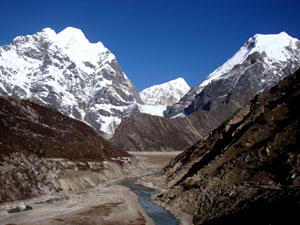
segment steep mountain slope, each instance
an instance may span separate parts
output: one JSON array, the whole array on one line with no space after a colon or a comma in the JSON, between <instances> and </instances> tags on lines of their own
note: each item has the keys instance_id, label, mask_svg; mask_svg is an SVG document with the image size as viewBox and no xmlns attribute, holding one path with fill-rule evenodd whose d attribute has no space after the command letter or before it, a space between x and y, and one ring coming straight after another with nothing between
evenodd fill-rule
<instances>
[{"instance_id":1,"label":"steep mountain slope","mask_svg":"<svg viewBox=\"0 0 300 225\"><path fill-rule=\"evenodd\" d=\"M190 135L190 129L193 129L194 127L192 123L186 124L186 128L185 132L182 132L180 125L175 123L169 119L163 117L157 116L153 116L146 114L142 113L128 119L120 124L110 142L116 146L123 146L122 149L128 151L169 151L180 150L195 143L194 137ZM177 136L176 140L171 138Z\"/></svg>"},{"instance_id":2,"label":"steep mountain slope","mask_svg":"<svg viewBox=\"0 0 300 225\"><path fill-rule=\"evenodd\" d=\"M141 91L140 94L141 98L145 104L150 105L163 105L170 106L180 100L180 98L184 96L190 89L189 85L188 85L184 79L181 77L162 84L152 86Z\"/></svg>"},{"instance_id":3,"label":"steep mountain slope","mask_svg":"<svg viewBox=\"0 0 300 225\"><path fill-rule=\"evenodd\" d=\"M180 151L197 142L201 138L206 131L212 127L215 127L222 122L218 120L218 114L214 112L210 113L200 111L188 117L171 119L158 116L154 116L142 113L127 119L118 126L111 141L112 144L127 151ZM174 136L178 137L174 140Z\"/></svg>"},{"instance_id":4,"label":"steep mountain slope","mask_svg":"<svg viewBox=\"0 0 300 225\"><path fill-rule=\"evenodd\" d=\"M0 184L0 203L13 200L22 199L47 193L50 189L59 191L66 186L72 190L79 183L82 187L86 187L98 182L99 183L104 176L100 171L105 170L104 161L111 161L116 162L115 159L121 157L129 157L127 153L113 146L106 140L97 134L93 129L83 122L73 119L45 106L29 101L7 96L3 97L0 96ZM91 177L85 178L81 181L68 187L66 184L72 180L68 171L72 171L85 170L90 170ZM100 172L97 176L91 171L96 171ZM118 168L114 168L117 174ZM63 176L67 176L66 181ZM80 179L77 173L77 179Z\"/></svg>"},{"instance_id":5,"label":"steep mountain slope","mask_svg":"<svg viewBox=\"0 0 300 225\"><path fill-rule=\"evenodd\" d=\"M138 93L134 86L123 72L115 57L101 42L95 43L90 43L79 29L69 27L57 34L52 29L47 28L42 31L35 34L15 38L10 45L0 47L0 94L5 95L12 95L21 98L33 98L46 105L74 118L84 121L90 125L98 132L103 135L111 136L116 126L122 121L124 110L128 116L130 106L137 103L142 103Z\"/></svg>"},{"instance_id":6,"label":"steep mountain slope","mask_svg":"<svg viewBox=\"0 0 300 225\"><path fill-rule=\"evenodd\" d=\"M300 67L300 41L291 37L283 31L282 33L274 35L262 35L258 34L248 40L235 55L212 73L197 86L193 87L179 102L175 104L166 111L166 116L169 118L188 115L198 110L212 111L216 110L221 111L229 111L231 115L238 109L254 97L258 93L266 90L278 83L281 79L295 71Z\"/></svg>"},{"instance_id":7,"label":"steep mountain slope","mask_svg":"<svg viewBox=\"0 0 300 225\"><path fill-rule=\"evenodd\" d=\"M230 119L225 122L208 136L194 145L178 156L164 169L158 183L169 190L156 197L157 201L171 209L179 215L183 212L190 217L193 224L296 224L297 212L300 208L299 202L300 174L299 166L300 160L299 136L300 116L299 108L295 103L300 101L300 70L283 80L269 91L259 95L241 109Z\"/></svg>"},{"instance_id":8,"label":"steep mountain slope","mask_svg":"<svg viewBox=\"0 0 300 225\"><path fill-rule=\"evenodd\" d=\"M128 156L128 154L115 147L111 146L109 142L100 136L91 128L87 124L64 115L54 110L28 100L21 100L14 97L0 97L0 156L16 152L30 153L35 154L41 157L54 158L63 158L77 160L101 161L110 159L111 157Z\"/></svg>"},{"instance_id":9,"label":"steep mountain slope","mask_svg":"<svg viewBox=\"0 0 300 225\"><path fill-rule=\"evenodd\" d=\"M279 82L283 78L300 67L300 42L284 33L276 35L256 35L247 42L242 47L237 53L222 66L214 72L198 86L192 88L187 94L182 97L180 101L167 109L166 114L167 117L172 117L172 120L163 120L168 124L172 123L167 130L156 116L152 118L149 114L142 117L134 117L120 125L116 131L112 140L115 145L121 147L128 145L132 147L135 151L160 150L182 150L188 147L190 143L195 143L216 128L224 121L231 117L236 111L252 99L258 92L262 92ZM164 141L172 139L175 133L179 138L175 141L181 143L176 146L170 141ZM188 116L182 117L184 109ZM141 126L144 122L148 126ZM146 128L152 132L145 132ZM139 127L135 124L141 124Z\"/></svg>"}]
</instances>

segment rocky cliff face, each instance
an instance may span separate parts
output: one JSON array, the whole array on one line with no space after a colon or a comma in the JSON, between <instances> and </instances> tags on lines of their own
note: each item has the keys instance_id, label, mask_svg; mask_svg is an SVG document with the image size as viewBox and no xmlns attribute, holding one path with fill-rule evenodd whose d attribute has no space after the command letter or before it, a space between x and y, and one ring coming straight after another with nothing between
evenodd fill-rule
<instances>
[{"instance_id":1,"label":"rocky cliff face","mask_svg":"<svg viewBox=\"0 0 300 225\"><path fill-rule=\"evenodd\" d=\"M157 196L156 201L169 208L179 215L183 212L188 215L193 224L296 224L297 212L300 208L299 202L300 172L299 168L300 162L299 134L300 117L299 108L296 104L300 99L300 69L297 72L283 80L269 91L259 95L241 109L232 117L202 140L197 143L175 158L163 171L158 184L168 189L165 193Z\"/></svg>"},{"instance_id":2,"label":"rocky cliff face","mask_svg":"<svg viewBox=\"0 0 300 225\"><path fill-rule=\"evenodd\" d=\"M300 41L291 37L283 31L282 33L274 35L256 35L248 40L240 49L236 54L202 81L199 85L192 88L179 102L168 108L165 115L169 118L173 118L179 116L186 116L198 110L227 112L232 116L235 111L252 99L255 95L268 89L278 83L281 79L297 70L300 66Z\"/></svg>"},{"instance_id":3,"label":"rocky cliff face","mask_svg":"<svg viewBox=\"0 0 300 225\"><path fill-rule=\"evenodd\" d=\"M104 163L104 161L116 162L115 168L116 175L121 168L122 162L115 159L129 156L127 153L113 146L106 140L100 136L90 127L84 123L66 116L54 110L28 100L21 100L17 98L5 96L7 97L0 97L0 184L0 202L4 202L22 199L65 189L66 185L65 176L71 171L77 171L79 170L90 171L90 177L86 171L87 178L77 182L77 186L86 187L92 186L104 180L106 176L100 171L108 170L109 166ZM99 174L92 173L98 170ZM77 176L79 180L81 176Z\"/></svg>"},{"instance_id":4,"label":"rocky cliff face","mask_svg":"<svg viewBox=\"0 0 300 225\"><path fill-rule=\"evenodd\" d=\"M96 131L104 136L109 136L113 133L116 126L122 121L124 112L128 113L130 106L141 102L139 94L131 82L122 70L115 57L101 42L95 43L90 43L79 29L69 27L57 34L51 29L47 28L33 35L29 35L15 38L10 45L0 47L0 95L10 95L22 98L32 98L69 116L85 122L92 126Z\"/></svg>"}]
</instances>

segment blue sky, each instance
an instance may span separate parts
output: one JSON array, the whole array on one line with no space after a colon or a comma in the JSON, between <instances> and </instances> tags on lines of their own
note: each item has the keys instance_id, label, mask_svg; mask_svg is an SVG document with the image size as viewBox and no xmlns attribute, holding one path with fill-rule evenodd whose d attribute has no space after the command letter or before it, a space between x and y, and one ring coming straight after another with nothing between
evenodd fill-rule
<instances>
[{"instance_id":1,"label":"blue sky","mask_svg":"<svg viewBox=\"0 0 300 225\"><path fill-rule=\"evenodd\" d=\"M50 27L58 32L69 26L80 28L91 42L100 41L115 54L124 71L139 91L147 87L174 79L181 76L192 86L199 84L201 80L231 57L250 37L257 33L267 34L285 31L292 36L300 39L300 21L299 16L300 0L275 0L271 1L261 0L244 1L238 0L219 1L213 0L208 1L204 0L102 0L95 1L87 0L82 1L46 0L40 1L28 0L0 1L1 12L0 17L0 45L8 44L17 36L36 33L46 27Z\"/></svg>"}]
</instances>

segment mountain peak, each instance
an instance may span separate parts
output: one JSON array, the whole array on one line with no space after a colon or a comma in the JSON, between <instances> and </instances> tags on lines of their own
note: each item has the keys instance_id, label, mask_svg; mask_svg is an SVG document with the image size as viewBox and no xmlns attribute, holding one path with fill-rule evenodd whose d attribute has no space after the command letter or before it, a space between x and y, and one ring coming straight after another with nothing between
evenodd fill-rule
<instances>
[{"instance_id":1,"label":"mountain peak","mask_svg":"<svg viewBox=\"0 0 300 225\"><path fill-rule=\"evenodd\" d=\"M179 78L157 85L152 86L143 90L140 94L142 99L146 104L153 105L171 105L180 100L181 97L187 93L190 89L189 85L186 82L182 77L179 77Z\"/></svg>"},{"instance_id":2,"label":"mountain peak","mask_svg":"<svg viewBox=\"0 0 300 225\"><path fill-rule=\"evenodd\" d=\"M274 62L288 62L292 55L289 49L297 49L297 45L300 45L299 40L290 36L286 32L282 32L278 34L257 34L250 38L239 50L234 56L225 62L222 66L218 68L213 72L205 79L203 81L198 87L204 87L212 81L218 79L229 71L233 69L234 66L241 64L251 55L254 53L265 54L264 60L267 65L272 66Z\"/></svg>"},{"instance_id":3,"label":"mountain peak","mask_svg":"<svg viewBox=\"0 0 300 225\"><path fill-rule=\"evenodd\" d=\"M85 37L85 36L81 29L76 28L72 27L67 27L60 32L58 33L61 35L66 34L72 36L81 36Z\"/></svg>"},{"instance_id":4,"label":"mountain peak","mask_svg":"<svg viewBox=\"0 0 300 225\"><path fill-rule=\"evenodd\" d=\"M285 32L284 31L278 34L257 34L255 35L251 38L249 40L246 44L248 43L254 47L255 47L254 50L261 53L261 52L265 51L268 56L271 57L277 57L281 51L278 51L279 50L285 47L290 47L294 48L295 44L298 40L290 36ZM277 51L279 52L277 54L276 51Z\"/></svg>"},{"instance_id":5,"label":"mountain peak","mask_svg":"<svg viewBox=\"0 0 300 225\"><path fill-rule=\"evenodd\" d=\"M179 77L176 79L172 80L168 82L165 83L174 84L181 84L187 86L189 86L185 80L183 79L185 78Z\"/></svg>"},{"instance_id":6,"label":"mountain peak","mask_svg":"<svg viewBox=\"0 0 300 225\"><path fill-rule=\"evenodd\" d=\"M121 121L124 114L129 115L127 108L132 104L141 103L140 97L137 91L129 79L121 69L115 57L108 49L103 46L101 42L95 43L90 43L81 30L71 27L69 27L58 33L50 28L46 28L36 34L17 37L10 46L4 47L0 47L0 95L11 95L23 98L32 98L67 115L80 120L84 121L94 127L96 131L104 135L110 135Z\"/></svg>"},{"instance_id":7,"label":"mountain peak","mask_svg":"<svg viewBox=\"0 0 300 225\"><path fill-rule=\"evenodd\" d=\"M79 29L71 27L68 27L63 30L56 35L56 43L68 50L71 51L77 51L81 49L86 48L91 45L91 44L85 36L83 32Z\"/></svg>"},{"instance_id":8,"label":"mountain peak","mask_svg":"<svg viewBox=\"0 0 300 225\"><path fill-rule=\"evenodd\" d=\"M181 101L175 104L166 111L165 115L170 118L188 115L199 110L210 110L218 109L220 112L220 107L227 107L224 112L230 111L227 105L230 104L232 113L239 107L243 105L257 94L264 91L273 86L286 76L298 69L300 64L300 41L290 36L285 31L278 34L257 34L248 39L242 47L229 59L226 62L211 73L198 85L192 88L186 95L182 97Z\"/></svg>"}]
</instances>

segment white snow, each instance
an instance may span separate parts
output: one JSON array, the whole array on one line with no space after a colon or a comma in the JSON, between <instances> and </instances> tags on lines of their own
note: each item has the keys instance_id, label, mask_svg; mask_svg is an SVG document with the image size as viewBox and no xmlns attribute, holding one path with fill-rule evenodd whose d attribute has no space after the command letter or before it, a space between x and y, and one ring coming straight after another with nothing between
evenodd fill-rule
<instances>
[{"instance_id":1,"label":"white snow","mask_svg":"<svg viewBox=\"0 0 300 225\"><path fill-rule=\"evenodd\" d=\"M152 115L159 116L163 117L164 116L163 113L166 109L167 106L165 105L139 105L139 109L141 113L144 113Z\"/></svg>"},{"instance_id":2,"label":"white snow","mask_svg":"<svg viewBox=\"0 0 300 225\"><path fill-rule=\"evenodd\" d=\"M71 27L67 27L62 31L55 36L52 36L53 43L58 46L64 49L73 60L77 62L78 66L84 71L89 70L86 72L92 72L90 68L85 66L83 62L88 62L92 64L92 65L96 67L98 62L103 64L108 61L115 59L115 56L111 53L109 51L101 42L94 43L90 43L81 30L76 28ZM47 35L50 32L46 30Z\"/></svg>"},{"instance_id":3,"label":"white snow","mask_svg":"<svg viewBox=\"0 0 300 225\"><path fill-rule=\"evenodd\" d=\"M146 105L171 105L180 100L180 98L186 94L190 89L189 85L188 85L184 79L180 77L174 80L169 81L162 84L152 86L148 88L147 88L140 92L140 95L143 101Z\"/></svg>"},{"instance_id":4,"label":"white snow","mask_svg":"<svg viewBox=\"0 0 300 225\"><path fill-rule=\"evenodd\" d=\"M296 49L296 43L299 42L297 39L290 37L286 32L282 32L278 34L268 34L270 35L257 34L250 38L246 44L242 46L238 52L231 58L227 61L220 67L218 68L202 81L203 82L199 85L200 89L197 91L199 92L207 85L212 81L221 78L225 74L231 70L235 66L244 62L247 57L255 52L261 53L265 52L266 56L266 63L271 64L275 61L286 61L292 56L287 51L286 47L291 47L289 48Z\"/></svg>"}]
</instances>

